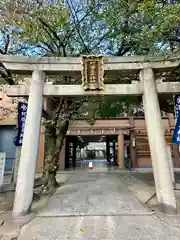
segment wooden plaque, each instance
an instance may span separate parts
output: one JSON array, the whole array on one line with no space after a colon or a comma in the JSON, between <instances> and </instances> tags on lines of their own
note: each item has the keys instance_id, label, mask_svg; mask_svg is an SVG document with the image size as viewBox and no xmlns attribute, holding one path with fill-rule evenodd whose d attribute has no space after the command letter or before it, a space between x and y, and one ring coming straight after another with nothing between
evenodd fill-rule
<instances>
[{"instance_id":1,"label":"wooden plaque","mask_svg":"<svg viewBox=\"0 0 180 240\"><path fill-rule=\"evenodd\" d=\"M103 61L103 57L101 56L83 56L82 59L82 85L85 91L92 91L97 90L99 91L104 89L104 77L103 79L104 74Z\"/></svg>"}]
</instances>

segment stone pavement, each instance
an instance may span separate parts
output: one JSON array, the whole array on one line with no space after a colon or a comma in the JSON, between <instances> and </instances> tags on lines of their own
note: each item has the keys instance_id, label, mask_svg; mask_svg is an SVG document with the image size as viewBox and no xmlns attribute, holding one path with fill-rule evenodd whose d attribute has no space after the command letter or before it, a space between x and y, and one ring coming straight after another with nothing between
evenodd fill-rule
<instances>
[{"instance_id":1,"label":"stone pavement","mask_svg":"<svg viewBox=\"0 0 180 240\"><path fill-rule=\"evenodd\" d=\"M37 218L28 225L24 227L18 240L119 240L166 240L176 240L180 239L180 231L176 229L172 229L155 218L155 216L93 216L87 217L65 217ZM79 230L83 227L83 231Z\"/></svg>"},{"instance_id":2,"label":"stone pavement","mask_svg":"<svg viewBox=\"0 0 180 240\"><path fill-rule=\"evenodd\" d=\"M151 214L152 212L147 210L132 194L124 185L120 180L119 173L89 173L79 172L79 174L74 174L68 182L63 186L57 190L57 191L50 200L48 205L46 209L38 215L47 217L52 216L72 216L76 215L80 216L95 215L99 216L100 215L132 215Z\"/></svg>"},{"instance_id":3,"label":"stone pavement","mask_svg":"<svg viewBox=\"0 0 180 240\"><path fill-rule=\"evenodd\" d=\"M73 173L65 185L59 188L49 201L48 205L42 210L34 220L22 228L19 240L88 240L114 240L118 239L123 240L134 240L138 239L143 240L151 239L174 240L180 239L180 229L171 227L166 223L157 218L152 212L143 205L139 201L127 187L122 179L121 173L97 173L99 172L90 173L80 171L82 172Z\"/></svg>"}]
</instances>

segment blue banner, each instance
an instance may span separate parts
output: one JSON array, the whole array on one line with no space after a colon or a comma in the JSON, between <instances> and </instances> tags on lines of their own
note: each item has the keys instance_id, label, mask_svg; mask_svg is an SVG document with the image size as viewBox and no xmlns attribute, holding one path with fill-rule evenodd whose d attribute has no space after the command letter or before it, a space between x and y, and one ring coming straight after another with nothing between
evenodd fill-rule
<instances>
[{"instance_id":1,"label":"blue banner","mask_svg":"<svg viewBox=\"0 0 180 240\"><path fill-rule=\"evenodd\" d=\"M175 99L175 107L176 113L176 117L177 119L180 111L180 95L176 95L174 101Z\"/></svg>"},{"instance_id":2,"label":"blue banner","mask_svg":"<svg viewBox=\"0 0 180 240\"><path fill-rule=\"evenodd\" d=\"M176 95L175 98L175 103L176 117L177 119L176 124L173 135L172 139L172 143L179 144L180 144L180 95Z\"/></svg>"},{"instance_id":3,"label":"blue banner","mask_svg":"<svg viewBox=\"0 0 180 240\"><path fill-rule=\"evenodd\" d=\"M21 102L19 102L18 105L18 133L14 140L14 144L17 146L21 146L22 145L24 130L26 117L27 111L27 107L28 107L27 103Z\"/></svg>"}]
</instances>

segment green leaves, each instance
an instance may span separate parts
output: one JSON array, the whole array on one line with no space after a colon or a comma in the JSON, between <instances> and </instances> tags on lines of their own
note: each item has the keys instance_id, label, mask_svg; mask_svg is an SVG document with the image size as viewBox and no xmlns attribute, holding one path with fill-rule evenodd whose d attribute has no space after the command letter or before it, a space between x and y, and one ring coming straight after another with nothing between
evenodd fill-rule
<instances>
[{"instance_id":1,"label":"green leaves","mask_svg":"<svg viewBox=\"0 0 180 240\"><path fill-rule=\"evenodd\" d=\"M40 47L42 51L40 52L49 51L53 53L55 52L58 53L61 44L63 40L64 36L66 32L69 28L69 10L64 6L62 1L58 0L54 2L46 0L41 2L36 0L30 1L28 2L23 0L17 1L19 2L13 1L8 1L2 4L3 1L0 2L0 6L4 6L3 13L2 17L4 26L12 26L16 29L19 29L18 39L16 38L17 41L21 41L28 44Z\"/></svg>"},{"instance_id":2,"label":"green leaves","mask_svg":"<svg viewBox=\"0 0 180 240\"><path fill-rule=\"evenodd\" d=\"M104 97L102 100L102 102L99 102L99 105L96 112L96 115L100 117L107 118L112 117L116 117L121 115L123 116L127 114L128 115L132 115L134 111L134 108L141 105L141 101L139 98L135 97L124 96L120 96L112 97L114 96L110 96L108 97Z\"/></svg>"},{"instance_id":3,"label":"green leaves","mask_svg":"<svg viewBox=\"0 0 180 240\"><path fill-rule=\"evenodd\" d=\"M159 54L162 46L164 50L169 51L170 42L169 39L173 37L173 43L174 45L176 34L176 27L180 25L180 4L169 4L164 1L144 0L121 0L104 0L88 1L86 5L83 0L77 0L77 6L70 0L66 6L62 0L51 1L47 0L42 1L34 0L28 2L24 0L14 1L9 0L5 1L0 1L1 17L1 25L6 26L13 26L19 30L18 39L15 33L16 40L37 47L41 49L40 54L63 56L65 51L67 55L77 55L89 53L96 54L105 54L109 53L126 55L137 54ZM124 49L117 51L123 46Z\"/></svg>"},{"instance_id":4,"label":"green leaves","mask_svg":"<svg viewBox=\"0 0 180 240\"><path fill-rule=\"evenodd\" d=\"M111 0L107 1L105 0L97 3L94 7L95 10L98 4L99 7L99 12L94 14L96 21L102 22L107 25L110 32L113 32L113 36L109 35L106 39L109 44L108 46L111 50L114 49L118 52L118 44L121 48L123 42L125 47L129 42L133 43L129 51L125 54L159 54L160 50L159 45L163 44L166 51L169 51L169 36L176 36L176 27L180 25L180 4L169 4L164 1L145 0L125 1ZM112 43L113 41L114 48L112 48ZM121 53L125 53L122 50Z\"/></svg>"},{"instance_id":5,"label":"green leaves","mask_svg":"<svg viewBox=\"0 0 180 240\"><path fill-rule=\"evenodd\" d=\"M180 45L176 29L180 24L180 4L170 4L165 1L156 0L95 0L88 1L85 5L83 0L76 0L77 6L72 0L66 1L66 6L62 0L45 0L41 1L35 0L28 1L24 0L20 0L16 1L12 0L0 0L1 18L1 29L5 29L4 37L8 31L11 37L7 53L14 54L49 56L78 56L84 54L110 54L119 56L134 55L163 55L173 51L179 51ZM92 111L102 116L115 116L124 111L126 105L131 110L133 105L140 104L133 99L116 98L112 97L102 99L102 102ZM2 51L5 47L5 43L9 42L5 37L2 46Z\"/></svg>"}]
</instances>

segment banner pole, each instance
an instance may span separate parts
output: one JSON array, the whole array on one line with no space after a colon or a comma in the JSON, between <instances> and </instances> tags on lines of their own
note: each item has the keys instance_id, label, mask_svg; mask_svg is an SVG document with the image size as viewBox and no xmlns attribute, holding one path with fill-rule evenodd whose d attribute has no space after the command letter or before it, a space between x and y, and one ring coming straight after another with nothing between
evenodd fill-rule
<instances>
[{"instance_id":1,"label":"banner pole","mask_svg":"<svg viewBox=\"0 0 180 240\"><path fill-rule=\"evenodd\" d=\"M173 104L174 108L175 120L176 118L176 112L175 99L175 95L173 95Z\"/></svg>"}]
</instances>

